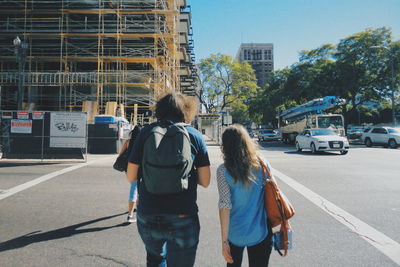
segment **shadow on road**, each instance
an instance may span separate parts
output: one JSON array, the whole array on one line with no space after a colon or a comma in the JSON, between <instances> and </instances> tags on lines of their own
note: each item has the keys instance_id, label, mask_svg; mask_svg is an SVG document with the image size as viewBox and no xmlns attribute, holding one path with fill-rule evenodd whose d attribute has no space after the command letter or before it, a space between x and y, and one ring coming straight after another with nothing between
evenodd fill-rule
<instances>
[{"instance_id":1,"label":"shadow on road","mask_svg":"<svg viewBox=\"0 0 400 267\"><path fill-rule=\"evenodd\" d=\"M276 141L258 141L258 142L260 149L264 150L277 151L283 151L281 152L291 151L296 148L292 145L283 143L284 142Z\"/></svg>"},{"instance_id":2,"label":"shadow on road","mask_svg":"<svg viewBox=\"0 0 400 267\"><path fill-rule=\"evenodd\" d=\"M96 232L129 225L129 223L123 223L111 226L103 227L98 227L83 229L79 230L78 228L95 223L106 220L126 214L126 212L119 214L103 217L96 219L69 226L51 231L40 233L42 231L36 231L4 242L0 243L0 252L10 250L21 248L27 246L31 244L69 237L79 234L92 232Z\"/></svg>"},{"instance_id":3,"label":"shadow on road","mask_svg":"<svg viewBox=\"0 0 400 267\"><path fill-rule=\"evenodd\" d=\"M312 151L304 151L300 152L294 151L286 151L285 154L296 154L306 156L344 156L337 152L317 152L314 154L310 152Z\"/></svg>"},{"instance_id":4,"label":"shadow on road","mask_svg":"<svg viewBox=\"0 0 400 267\"><path fill-rule=\"evenodd\" d=\"M48 163L40 162L0 162L0 168L7 167L8 167L31 166L49 165L56 165L62 163L66 163L64 162L50 162L52 163L46 162Z\"/></svg>"}]
</instances>

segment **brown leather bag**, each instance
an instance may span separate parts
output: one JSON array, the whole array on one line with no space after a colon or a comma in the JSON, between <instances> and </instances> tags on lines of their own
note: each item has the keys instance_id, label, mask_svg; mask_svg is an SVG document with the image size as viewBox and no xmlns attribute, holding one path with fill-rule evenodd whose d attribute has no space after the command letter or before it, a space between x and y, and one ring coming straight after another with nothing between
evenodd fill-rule
<instances>
[{"instance_id":1,"label":"brown leather bag","mask_svg":"<svg viewBox=\"0 0 400 267\"><path fill-rule=\"evenodd\" d=\"M265 180L264 188L265 198L265 205L266 211L271 228L276 226L281 225L279 232L280 236L279 240L283 243L275 247L281 256L286 256L290 245L289 242L289 231L292 231L288 220L294 216L295 212L292 206L288 200L280 190L276 182L268 168L261 159L262 170L263 176ZM283 255L280 251L280 249L284 250Z\"/></svg>"}]
</instances>

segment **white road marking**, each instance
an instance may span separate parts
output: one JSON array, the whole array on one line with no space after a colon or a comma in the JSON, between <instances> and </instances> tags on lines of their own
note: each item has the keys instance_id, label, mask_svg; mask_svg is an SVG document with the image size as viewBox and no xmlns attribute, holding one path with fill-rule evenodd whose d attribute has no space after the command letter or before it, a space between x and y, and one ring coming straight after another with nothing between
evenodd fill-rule
<instances>
[{"instance_id":1,"label":"white road marking","mask_svg":"<svg viewBox=\"0 0 400 267\"><path fill-rule=\"evenodd\" d=\"M110 159L112 157L109 157L98 160L94 160L90 162L82 163L73 166L60 170L50 173L20 185L14 187L10 189L2 191L0 195L0 200L2 200L17 193L22 191L53 178L61 175L75 170L104 160Z\"/></svg>"},{"instance_id":2,"label":"white road marking","mask_svg":"<svg viewBox=\"0 0 400 267\"><path fill-rule=\"evenodd\" d=\"M390 238L354 216L345 211L309 189L288 176L274 169L273 170L273 174L314 204L326 212L338 221L345 225L353 232L357 234L392 260L397 264L400 265L400 244Z\"/></svg>"}]
</instances>

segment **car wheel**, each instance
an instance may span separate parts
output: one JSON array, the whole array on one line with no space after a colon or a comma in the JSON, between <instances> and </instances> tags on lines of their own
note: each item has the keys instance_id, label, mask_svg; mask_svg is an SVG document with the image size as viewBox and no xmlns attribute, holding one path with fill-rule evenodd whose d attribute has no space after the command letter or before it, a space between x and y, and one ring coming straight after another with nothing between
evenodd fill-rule
<instances>
[{"instance_id":1,"label":"car wheel","mask_svg":"<svg viewBox=\"0 0 400 267\"><path fill-rule=\"evenodd\" d=\"M341 156L342 155L345 155L349 152L346 150L342 150L344 151L340 151Z\"/></svg>"},{"instance_id":2,"label":"car wheel","mask_svg":"<svg viewBox=\"0 0 400 267\"><path fill-rule=\"evenodd\" d=\"M301 152L302 150L302 149L299 144L300 143L296 142L296 148L297 152Z\"/></svg>"},{"instance_id":3,"label":"car wheel","mask_svg":"<svg viewBox=\"0 0 400 267\"><path fill-rule=\"evenodd\" d=\"M365 140L365 144L367 147L371 147L372 145L371 139L370 138L366 138Z\"/></svg>"},{"instance_id":4,"label":"car wheel","mask_svg":"<svg viewBox=\"0 0 400 267\"><path fill-rule=\"evenodd\" d=\"M398 145L395 139L390 139L388 143L389 147L393 149L397 148L398 146Z\"/></svg>"},{"instance_id":5,"label":"car wheel","mask_svg":"<svg viewBox=\"0 0 400 267\"><path fill-rule=\"evenodd\" d=\"M315 154L316 152L316 148L314 143L311 143L310 148L312 154Z\"/></svg>"}]
</instances>

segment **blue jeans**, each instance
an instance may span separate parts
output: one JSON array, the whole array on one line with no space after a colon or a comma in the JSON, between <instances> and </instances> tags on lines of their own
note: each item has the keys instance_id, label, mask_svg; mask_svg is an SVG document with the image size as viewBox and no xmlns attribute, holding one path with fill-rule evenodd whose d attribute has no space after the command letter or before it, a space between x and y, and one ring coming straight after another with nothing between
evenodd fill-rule
<instances>
[{"instance_id":1,"label":"blue jeans","mask_svg":"<svg viewBox=\"0 0 400 267\"><path fill-rule=\"evenodd\" d=\"M136 202L138 193L137 184L137 182L131 182L130 188L129 199L130 202Z\"/></svg>"},{"instance_id":2,"label":"blue jeans","mask_svg":"<svg viewBox=\"0 0 400 267\"><path fill-rule=\"evenodd\" d=\"M167 266L176 267L189 267L194 265L199 238L200 226L198 216L198 214L184 217L183 218L177 215L149 215L137 214L137 223L138 231L145 246L147 254L147 267L163 267Z\"/></svg>"}]
</instances>

